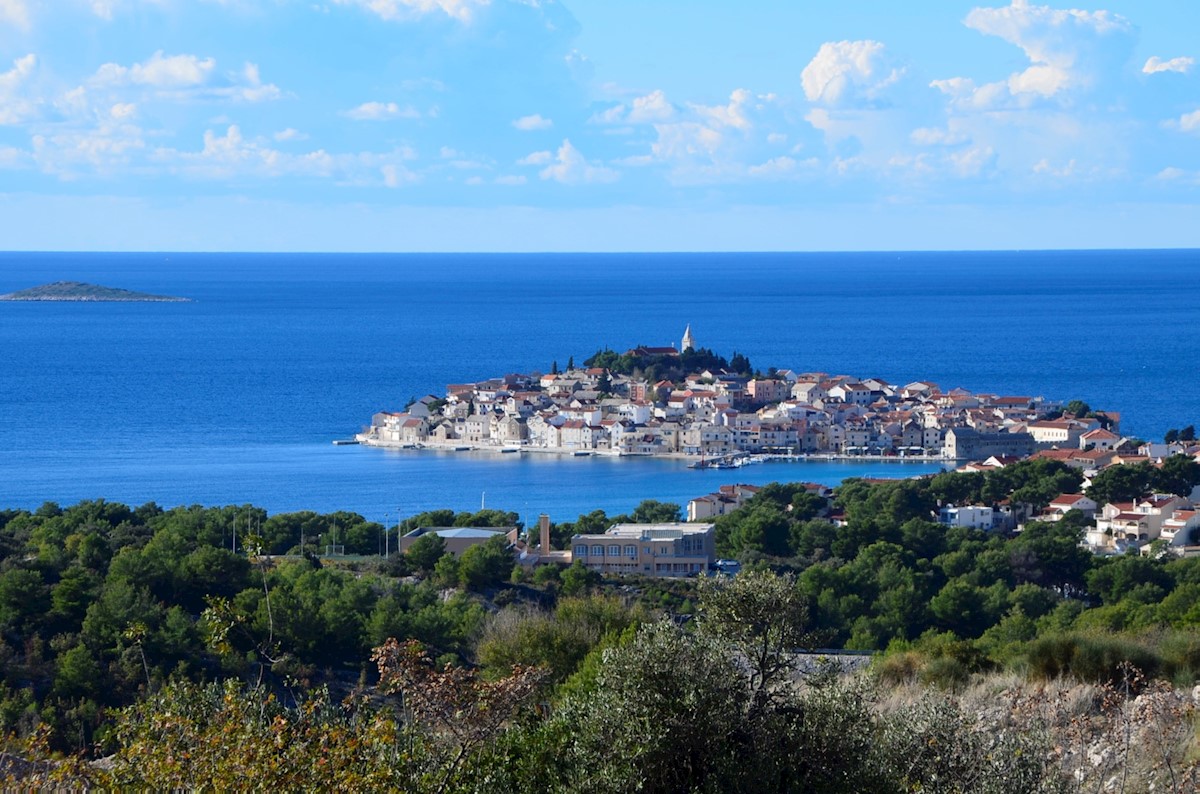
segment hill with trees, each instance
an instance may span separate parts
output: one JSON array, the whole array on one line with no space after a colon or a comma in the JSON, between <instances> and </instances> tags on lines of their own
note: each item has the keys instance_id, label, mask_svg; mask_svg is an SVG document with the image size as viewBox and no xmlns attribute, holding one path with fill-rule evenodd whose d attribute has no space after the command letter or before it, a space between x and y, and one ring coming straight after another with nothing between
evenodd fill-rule
<instances>
[{"instance_id":1,"label":"hill with trees","mask_svg":"<svg viewBox=\"0 0 1200 794\"><path fill-rule=\"evenodd\" d=\"M541 791L605 790L840 791L1055 791L1120 773L1159 790L1185 791L1196 782L1194 710L1185 693L1200 679L1200 560L1148 557L1095 558L1078 546L1081 521L1031 522L1015 537L939 525L932 519L939 504L964 498L1042 502L1078 485L1078 474L1052 461L1030 461L986 474L950 474L897 482L846 481L829 503L797 484L767 485L741 509L718 520L718 547L744 561L744 573L734 578L604 580L581 565L525 571L498 542L476 546L456 559L434 540L407 556L373 557L381 528L352 513L269 515L255 507L131 507L102 501L0 512L0 724L25 766L0 767L29 781L162 788L253 779L293 788L309 784L391 786L414 791ZM874 650L867 674L816 673L793 652L813 647ZM620 518L597 511L555 528L558 537L628 519L677 518L678 506L651 502ZM434 511L404 525L508 524L512 514ZM318 557L333 534L365 556Z\"/></svg>"}]
</instances>

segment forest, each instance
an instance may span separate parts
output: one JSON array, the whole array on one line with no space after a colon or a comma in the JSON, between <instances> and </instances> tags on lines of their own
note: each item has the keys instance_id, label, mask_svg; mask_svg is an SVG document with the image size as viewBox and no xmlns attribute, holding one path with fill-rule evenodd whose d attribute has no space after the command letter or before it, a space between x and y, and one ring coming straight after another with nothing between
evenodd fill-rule
<instances>
[{"instance_id":1,"label":"forest","mask_svg":"<svg viewBox=\"0 0 1200 794\"><path fill-rule=\"evenodd\" d=\"M732 578L604 580L581 566L522 569L498 539L451 557L434 535L387 560L378 553L381 528L352 513L269 515L253 506L134 508L101 500L0 512L0 717L13 779L161 788L187 787L200 776L234 783L249 774L295 789L320 771L328 785L390 785L420 791L892 791L1081 790L1079 781L1117 773L1173 791L1195 783L1196 737L1190 690L1200 677L1200 560L1161 555L1096 558L1078 545L1083 522L1077 515L1008 535L941 526L934 519L939 504L965 498L1042 504L1079 486L1079 474L1053 461L1029 461L986 474L948 474L903 481L847 481L826 501L797 484L767 485L742 508L717 520L718 552L741 559L744 572ZM552 528L554 543L625 520L669 520L679 506L647 501L626 517L591 513ZM512 513L434 511L388 531L419 526L513 525ZM796 651L841 648L874 652L864 673L838 672L836 653L800 654ZM1178 491L1200 480L1190 468L1147 474ZM1165 736L1148 756L1138 731ZM1127 737L1098 757L1109 731ZM1098 478L1092 488L1121 488Z\"/></svg>"}]
</instances>

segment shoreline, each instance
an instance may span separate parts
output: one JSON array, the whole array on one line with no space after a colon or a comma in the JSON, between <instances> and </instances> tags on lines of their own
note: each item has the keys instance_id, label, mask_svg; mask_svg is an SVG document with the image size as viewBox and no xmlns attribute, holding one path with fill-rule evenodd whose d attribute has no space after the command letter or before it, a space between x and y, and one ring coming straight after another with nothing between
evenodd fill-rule
<instances>
[{"instance_id":1,"label":"shoreline","mask_svg":"<svg viewBox=\"0 0 1200 794\"><path fill-rule=\"evenodd\" d=\"M955 464L959 461L939 456L923 455L898 456L850 455L835 453L813 453L791 454L769 453L736 453L715 457L710 457L676 452L655 454L614 452L602 449L582 449L562 447L506 446L466 442L446 443L423 442L419 443L386 442L358 437L358 446L419 452L431 451L442 452L491 452L500 455L523 454L542 454L569 457L589 457L623 459L656 459L695 462L720 459L742 459L748 462L723 467L713 466L714 470L731 469L768 463L843 462L859 462L904 464L909 463L936 463Z\"/></svg>"}]
</instances>

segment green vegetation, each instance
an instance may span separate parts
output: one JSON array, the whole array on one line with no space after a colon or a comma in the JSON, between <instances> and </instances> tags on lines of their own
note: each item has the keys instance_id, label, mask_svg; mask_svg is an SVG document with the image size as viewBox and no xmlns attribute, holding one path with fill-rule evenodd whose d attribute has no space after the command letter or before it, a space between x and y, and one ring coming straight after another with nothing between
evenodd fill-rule
<instances>
[{"instance_id":1,"label":"green vegetation","mask_svg":"<svg viewBox=\"0 0 1200 794\"><path fill-rule=\"evenodd\" d=\"M846 481L830 503L797 484L766 485L745 507L717 521L719 552L741 558L745 572L733 579L605 580L585 567L519 569L499 539L454 557L432 536L398 559L317 557L332 537L375 550L381 528L349 513L267 515L256 507L128 507L103 501L0 512L0 725L20 755L113 755L105 771L76 762L25 770L78 786L182 789L202 779L227 788L249 779L290 789L308 785L389 787L417 791L1023 791L1079 790L1072 782L1117 773L1098 761L1071 778L1097 741L1126 736L1104 763L1125 763L1131 790L1185 791L1195 784L1195 714L1170 686L1191 688L1200 677L1200 560L1130 556L1100 560L1078 546L1082 521L1032 522L1013 537L935 524L937 507L953 500L1040 504L1081 484L1077 473L1053 461L1029 461L986 474L949 474L897 482ZM842 646L880 652L865 678L798 668L793 649ZM600 531L620 519L667 520L679 516L677 505L645 501L628 516L580 515L569 531ZM432 511L401 525L513 524L513 513ZM1190 488L1196 472L1174 463L1147 476ZM1087 687L1088 697L1035 695L1044 687Z\"/></svg>"},{"instance_id":2,"label":"green vegetation","mask_svg":"<svg viewBox=\"0 0 1200 794\"><path fill-rule=\"evenodd\" d=\"M26 765L23 785L174 790L204 785L219 789L258 786L287 790L388 788L418 792L880 792L1064 792L1097 790L1116 779L1128 790L1193 791L1199 780L1194 706L1187 695L1148 681L1128 664L1114 683L1033 688L997 678L952 693L909 687L896 655L875 675L846 676L831 667L803 673L789 648L809 637L805 600L789 578L751 571L730 581L709 580L702 587L699 615L690 626L628 613L612 598L563 601L551 615L516 609L491 620L481 647L482 669L438 664L420 642L389 639L373 650L377 684L336 702L325 688L283 694L234 682L199 684L177 678L116 715L108 764L96 768L76 758L60 765Z\"/></svg>"},{"instance_id":3,"label":"green vegetation","mask_svg":"<svg viewBox=\"0 0 1200 794\"><path fill-rule=\"evenodd\" d=\"M728 360L705 348L696 348L675 354L657 355L641 355L621 354L611 350L600 350L585 360L584 366L603 368L613 373L644 378L653 383L664 379L674 381L679 380L689 374L696 374L709 370L714 372L725 371L744 376L750 376L753 371L749 359L744 355L736 353Z\"/></svg>"}]
</instances>

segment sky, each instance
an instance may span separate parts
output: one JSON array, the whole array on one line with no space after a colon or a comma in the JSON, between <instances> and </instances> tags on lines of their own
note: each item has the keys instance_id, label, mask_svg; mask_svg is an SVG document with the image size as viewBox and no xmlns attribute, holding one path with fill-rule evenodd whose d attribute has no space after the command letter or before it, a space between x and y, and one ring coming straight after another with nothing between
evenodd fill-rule
<instances>
[{"instance_id":1,"label":"sky","mask_svg":"<svg viewBox=\"0 0 1200 794\"><path fill-rule=\"evenodd\" d=\"M0 0L0 250L326 251L814 251L1200 247L1200 4L1189 0L1100 0L1080 7L1029 0L984 4L952 0L465 0Z\"/></svg>"}]
</instances>

